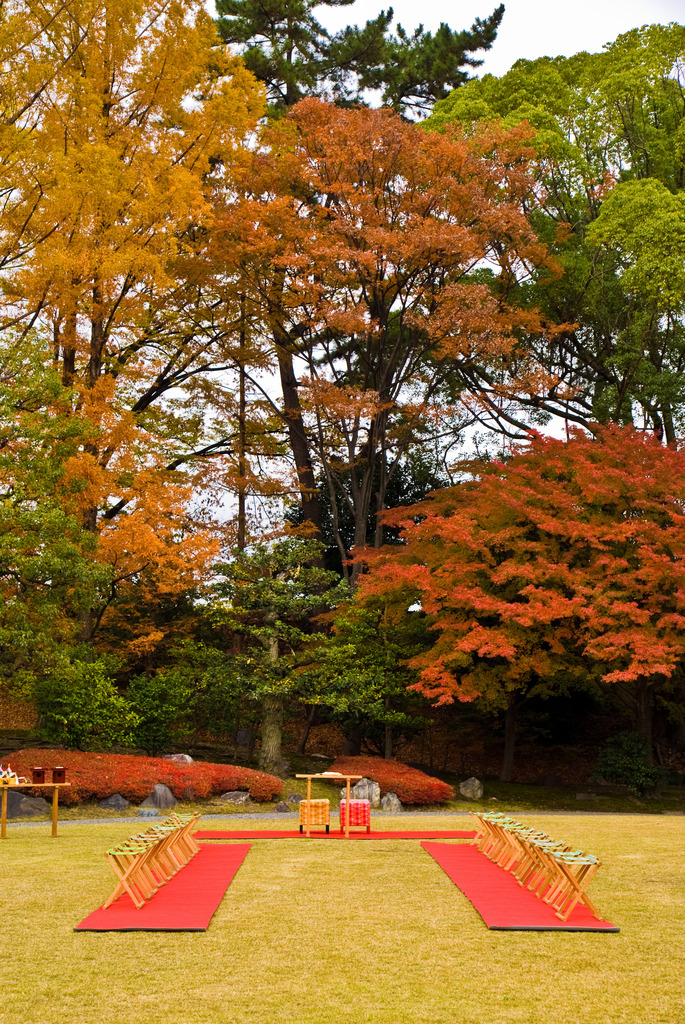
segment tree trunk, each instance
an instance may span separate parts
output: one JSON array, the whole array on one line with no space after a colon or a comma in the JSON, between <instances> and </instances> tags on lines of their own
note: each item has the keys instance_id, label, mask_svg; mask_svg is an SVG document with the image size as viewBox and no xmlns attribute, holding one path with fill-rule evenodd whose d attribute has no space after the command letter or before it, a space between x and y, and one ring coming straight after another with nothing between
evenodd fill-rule
<instances>
[{"instance_id":1,"label":"tree trunk","mask_svg":"<svg viewBox=\"0 0 685 1024\"><path fill-rule=\"evenodd\" d=\"M653 763L653 713L651 688L646 680L640 680L636 683L635 702L635 723L636 731L647 739L650 763Z\"/></svg>"},{"instance_id":2,"label":"tree trunk","mask_svg":"<svg viewBox=\"0 0 685 1024\"><path fill-rule=\"evenodd\" d=\"M304 521L311 525L313 535L317 540L322 538L322 520L320 499L314 475L309 442L304 425L291 352L275 337L276 348L283 399L284 413L288 431L290 444L297 473Z\"/></svg>"},{"instance_id":3,"label":"tree trunk","mask_svg":"<svg viewBox=\"0 0 685 1024\"><path fill-rule=\"evenodd\" d=\"M517 694L511 692L509 696L506 712L505 721L505 741L502 768L499 781L508 782L512 781L514 761L516 726Z\"/></svg>"},{"instance_id":4,"label":"tree trunk","mask_svg":"<svg viewBox=\"0 0 685 1024\"><path fill-rule=\"evenodd\" d=\"M246 391L245 346L246 337L245 326L245 294L240 296L241 310L240 348L239 361L239 426L238 449L238 520L237 547L240 552L245 550L247 537L246 514L246 476L247 472L246 455Z\"/></svg>"},{"instance_id":5,"label":"tree trunk","mask_svg":"<svg viewBox=\"0 0 685 1024\"><path fill-rule=\"evenodd\" d=\"M393 756L393 732L391 723L386 723L385 728L385 735L384 758L389 761ZM385 710L390 712L390 699L386 697L385 704Z\"/></svg>"},{"instance_id":6,"label":"tree trunk","mask_svg":"<svg viewBox=\"0 0 685 1024\"><path fill-rule=\"evenodd\" d=\"M263 699L262 708L261 747L259 757L259 766L263 771L280 776L283 772L283 762L281 745L282 737L283 709L283 702L281 696L269 695Z\"/></svg>"},{"instance_id":7,"label":"tree trunk","mask_svg":"<svg viewBox=\"0 0 685 1024\"><path fill-rule=\"evenodd\" d=\"M303 755L306 750L306 746L309 734L312 727L316 722L318 707L317 705L312 705L308 714L304 732L297 747L297 753Z\"/></svg>"},{"instance_id":8,"label":"tree trunk","mask_svg":"<svg viewBox=\"0 0 685 1024\"><path fill-rule=\"evenodd\" d=\"M361 744L363 736L361 726L355 725L347 730L345 735L344 756L359 756L361 753Z\"/></svg>"}]
</instances>

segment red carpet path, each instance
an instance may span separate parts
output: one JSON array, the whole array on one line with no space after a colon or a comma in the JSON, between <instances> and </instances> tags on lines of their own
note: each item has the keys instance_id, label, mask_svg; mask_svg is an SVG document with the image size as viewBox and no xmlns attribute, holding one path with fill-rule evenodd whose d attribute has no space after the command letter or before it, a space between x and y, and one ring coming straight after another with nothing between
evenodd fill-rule
<instances>
[{"instance_id":1,"label":"red carpet path","mask_svg":"<svg viewBox=\"0 0 685 1024\"><path fill-rule=\"evenodd\" d=\"M608 922L595 919L587 908L576 905L567 922L563 922L556 917L553 909L532 893L521 887L513 876L492 862L474 846L422 842L421 846L430 854L473 905L489 929L543 931L547 930L617 932L619 928Z\"/></svg>"},{"instance_id":2,"label":"red carpet path","mask_svg":"<svg viewBox=\"0 0 685 1024\"><path fill-rule=\"evenodd\" d=\"M74 930L103 931L205 931L232 880L251 848L251 842L226 846L206 846L140 909L136 909L127 893L106 909L98 909L85 918Z\"/></svg>"},{"instance_id":3,"label":"red carpet path","mask_svg":"<svg viewBox=\"0 0 685 1024\"><path fill-rule=\"evenodd\" d=\"M350 831L350 839L472 839L477 834L473 831L434 831L371 831L371 833ZM208 830L195 832L194 837L198 840L241 840L295 838L302 839L307 837L298 831L273 830L251 831L218 831ZM346 838L337 828L328 834L322 831L312 831L310 837L314 838L335 839Z\"/></svg>"}]
</instances>

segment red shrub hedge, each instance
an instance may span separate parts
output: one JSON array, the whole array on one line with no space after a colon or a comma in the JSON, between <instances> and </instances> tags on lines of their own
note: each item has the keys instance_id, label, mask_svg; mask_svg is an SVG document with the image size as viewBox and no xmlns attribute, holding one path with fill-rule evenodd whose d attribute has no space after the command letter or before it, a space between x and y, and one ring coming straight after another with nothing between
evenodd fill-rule
<instances>
[{"instance_id":1,"label":"red shrub hedge","mask_svg":"<svg viewBox=\"0 0 685 1024\"><path fill-rule=\"evenodd\" d=\"M352 757L341 756L335 760L330 770L351 774L359 774L378 783L383 795L393 791L403 803L410 804L428 804L439 803L455 798L454 789L446 783L397 761L368 756Z\"/></svg>"},{"instance_id":2,"label":"red shrub hedge","mask_svg":"<svg viewBox=\"0 0 685 1024\"><path fill-rule=\"evenodd\" d=\"M60 803L75 804L94 798L101 799L117 792L137 804L147 797L156 783L166 784L178 799L202 798L229 790L248 790L253 799L260 802L269 801L282 793L283 785L281 780L268 774L239 766L200 762L183 764L159 758L128 755L59 750L25 749L3 757L3 765L30 779L32 767L37 765L47 769L62 765L67 769L67 781L72 783L71 787L60 791ZM35 789L34 795L44 795L45 791Z\"/></svg>"}]
</instances>

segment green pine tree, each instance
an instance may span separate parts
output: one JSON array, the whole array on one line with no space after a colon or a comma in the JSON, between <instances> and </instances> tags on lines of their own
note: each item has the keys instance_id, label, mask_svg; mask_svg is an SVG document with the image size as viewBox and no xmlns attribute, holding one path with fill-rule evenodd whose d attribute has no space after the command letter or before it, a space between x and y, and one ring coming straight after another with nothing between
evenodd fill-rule
<instances>
[{"instance_id":1,"label":"green pine tree","mask_svg":"<svg viewBox=\"0 0 685 1024\"><path fill-rule=\"evenodd\" d=\"M491 47L504 14L504 5L500 4L487 19L477 18L470 30L454 31L444 22L434 35L420 26L410 35L398 24L396 36L389 30L394 16L391 8L361 26L349 26L332 36L313 15L314 8L350 6L352 0L266 0L258 5L249 0L217 0L218 28L224 41L240 49L245 64L266 87L272 114L286 109L305 96L331 94L340 103L360 103L365 89L381 90L384 103L403 113L426 114L436 100L443 98L468 78L467 68L479 66L481 62L472 54Z\"/></svg>"}]
</instances>

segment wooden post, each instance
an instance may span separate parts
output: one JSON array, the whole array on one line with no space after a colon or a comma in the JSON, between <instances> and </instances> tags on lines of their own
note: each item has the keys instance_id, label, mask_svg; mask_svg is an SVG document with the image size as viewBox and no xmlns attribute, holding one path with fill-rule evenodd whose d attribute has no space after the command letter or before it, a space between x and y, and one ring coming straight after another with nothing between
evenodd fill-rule
<instances>
[{"instance_id":1,"label":"wooden post","mask_svg":"<svg viewBox=\"0 0 685 1024\"><path fill-rule=\"evenodd\" d=\"M346 782L346 801L345 824L345 832L346 838L349 838L350 820L350 804L351 782L350 777L347 777Z\"/></svg>"},{"instance_id":2,"label":"wooden post","mask_svg":"<svg viewBox=\"0 0 685 1024\"><path fill-rule=\"evenodd\" d=\"M3 786L2 789L1 823L0 834L0 838L5 839L6 837L7 808L8 790L8 786Z\"/></svg>"},{"instance_id":3,"label":"wooden post","mask_svg":"<svg viewBox=\"0 0 685 1024\"><path fill-rule=\"evenodd\" d=\"M308 776L307 781L307 827L306 836L310 837L311 809L311 776Z\"/></svg>"},{"instance_id":4,"label":"wooden post","mask_svg":"<svg viewBox=\"0 0 685 1024\"><path fill-rule=\"evenodd\" d=\"M52 812L52 835L54 838L57 834L58 806L58 801L59 789L58 785L53 785Z\"/></svg>"}]
</instances>

